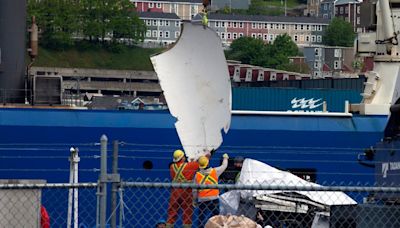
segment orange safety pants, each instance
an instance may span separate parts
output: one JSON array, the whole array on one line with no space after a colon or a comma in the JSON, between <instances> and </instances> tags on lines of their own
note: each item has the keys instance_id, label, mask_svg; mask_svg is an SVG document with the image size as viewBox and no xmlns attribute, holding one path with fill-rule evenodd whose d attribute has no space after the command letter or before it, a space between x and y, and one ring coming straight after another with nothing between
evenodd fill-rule
<instances>
[{"instance_id":1,"label":"orange safety pants","mask_svg":"<svg viewBox=\"0 0 400 228\"><path fill-rule=\"evenodd\" d=\"M167 224L173 224L176 222L179 210L180 209L182 209L182 214L183 212L182 218L183 224L186 225L192 224L192 219L193 211L192 202L193 198L192 191L191 189L186 189L172 188L171 193L168 210L168 215Z\"/></svg>"}]
</instances>

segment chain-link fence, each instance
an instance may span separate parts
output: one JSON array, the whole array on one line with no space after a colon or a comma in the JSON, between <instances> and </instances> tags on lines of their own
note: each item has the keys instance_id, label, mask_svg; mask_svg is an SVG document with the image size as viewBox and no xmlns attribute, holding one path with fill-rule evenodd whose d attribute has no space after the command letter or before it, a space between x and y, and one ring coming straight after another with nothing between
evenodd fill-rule
<instances>
[{"instance_id":1,"label":"chain-link fence","mask_svg":"<svg viewBox=\"0 0 400 228\"><path fill-rule=\"evenodd\" d=\"M97 183L63 184L53 184L37 183L41 181L27 181L15 180L0 184L0 227L83 227L96 227L96 214L97 202L96 198L97 188Z\"/></svg>"},{"instance_id":2,"label":"chain-link fence","mask_svg":"<svg viewBox=\"0 0 400 228\"><path fill-rule=\"evenodd\" d=\"M221 224L228 225L227 227L243 227L245 223L244 216L262 227L377 227L400 227L400 207L398 197L400 192L400 188L392 187L324 186L305 184L301 182L282 185L277 180L274 185L270 183L213 185L178 184L174 183L129 182L123 183L124 221L124 227L151 227L163 220L169 223L175 224L175 227L184 227L184 224L192 224L192 227L202 227L211 215L226 215L225 219L216 217L209 224L218 224L222 225L210 227L225 227ZM219 190L219 200L199 201L192 198L192 191L209 191L214 188Z\"/></svg>"},{"instance_id":3,"label":"chain-link fence","mask_svg":"<svg viewBox=\"0 0 400 228\"><path fill-rule=\"evenodd\" d=\"M332 186L322 186L301 181L288 183L276 180L268 183L252 183L205 185L198 185L191 183L171 183L166 180L162 182L120 182L116 191L117 199L116 204L108 203L106 213L106 227L111 226L113 216L115 227L155 227L157 223L174 224L174 227L202 227L206 224L214 224L209 227L239 227L270 227L396 227L400 227L400 187ZM95 183L67 184L46 184L42 183L24 184L8 184L0 184L0 227L77 227L81 228L100 227L99 219L99 185ZM211 200L200 197L200 192L218 190L219 199ZM198 197L193 199L193 192L197 193ZM110 202L109 196L106 202Z\"/></svg>"}]
</instances>

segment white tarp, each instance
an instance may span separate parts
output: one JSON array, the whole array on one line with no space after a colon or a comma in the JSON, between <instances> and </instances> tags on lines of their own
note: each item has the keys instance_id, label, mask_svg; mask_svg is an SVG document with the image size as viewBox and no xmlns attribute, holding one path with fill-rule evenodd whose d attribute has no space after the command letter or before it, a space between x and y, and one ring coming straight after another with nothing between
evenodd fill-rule
<instances>
[{"instance_id":1,"label":"white tarp","mask_svg":"<svg viewBox=\"0 0 400 228\"><path fill-rule=\"evenodd\" d=\"M207 151L218 148L222 142L222 128L226 134L230 126L231 114L231 88L228 68L222 47L221 40L213 30L209 28L205 28L200 24L193 24L188 22L183 24L183 29L182 34L174 47L161 54L151 57L152 63L157 74L167 102L170 111L173 116L177 118L175 125L182 145L186 153L189 158L197 158Z\"/></svg>"},{"instance_id":2,"label":"white tarp","mask_svg":"<svg viewBox=\"0 0 400 228\"><path fill-rule=\"evenodd\" d=\"M259 161L251 159L246 159L244 162L238 184L262 184L270 186L320 186L320 185L306 181L288 172L277 169ZM307 196L311 200L328 206L333 205L344 205L357 204L354 200L344 193L339 191L332 191L328 192L318 191L289 191L294 192ZM240 198L248 199L253 197L283 192L285 191L251 191L244 190L242 191L231 191L221 195L221 210L233 214L238 208Z\"/></svg>"}]
</instances>

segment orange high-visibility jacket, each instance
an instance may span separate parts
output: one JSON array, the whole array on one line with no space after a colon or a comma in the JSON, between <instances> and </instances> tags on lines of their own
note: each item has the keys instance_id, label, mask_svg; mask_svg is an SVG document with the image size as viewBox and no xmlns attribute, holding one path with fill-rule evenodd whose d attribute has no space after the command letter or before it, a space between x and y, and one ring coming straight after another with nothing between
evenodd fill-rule
<instances>
[{"instance_id":1,"label":"orange high-visibility jacket","mask_svg":"<svg viewBox=\"0 0 400 228\"><path fill-rule=\"evenodd\" d=\"M215 168L212 168L210 172L210 173L205 175L200 172L197 172L196 174L196 178L195 180L197 184L204 184L208 185L213 184L218 184L218 178L217 173ZM199 189L198 193L198 197L199 199L203 198L207 198L218 197L219 193L219 190L217 189Z\"/></svg>"}]
</instances>

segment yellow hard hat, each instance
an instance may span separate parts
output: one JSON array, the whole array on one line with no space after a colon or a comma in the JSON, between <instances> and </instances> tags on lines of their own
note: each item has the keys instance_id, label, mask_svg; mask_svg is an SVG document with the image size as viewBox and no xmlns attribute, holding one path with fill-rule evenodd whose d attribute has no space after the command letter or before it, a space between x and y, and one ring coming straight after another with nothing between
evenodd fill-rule
<instances>
[{"instance_id":1,"label":"yellow hard hat","mask_svg":"<svg viewBox=\"0 0 400 228\"><path fill-rule=\"evenodd\" d=\"M173 162L177 162L181 160L184 156L184 152L181 150L175 150L173 154Z\"/></svg>"},{"instance_id":2,"label":"yellow hard hat","mask_svg":"<svg viewBox=\"0 0 400 228\"><path fill-rule=\"evenodd\" d=\"M203 156L202 156L200 157L199 157L198 161L200 169L201 168L206 168L209 162L209 159L207 157Z\"/></svg>"}]
</instances>

